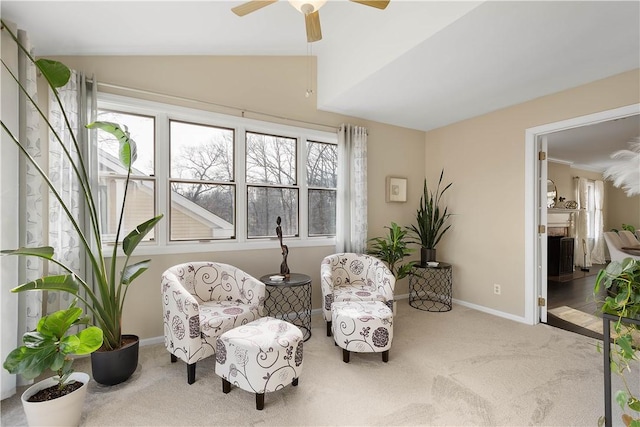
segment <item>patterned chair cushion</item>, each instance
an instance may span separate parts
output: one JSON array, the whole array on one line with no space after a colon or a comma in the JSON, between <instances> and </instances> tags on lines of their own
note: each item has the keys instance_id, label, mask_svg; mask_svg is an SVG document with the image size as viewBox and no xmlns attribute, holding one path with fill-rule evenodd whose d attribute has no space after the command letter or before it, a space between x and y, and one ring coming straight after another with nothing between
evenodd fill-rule
<instances>
[{"instance_id":1,"label":"patterned chair cushion","mask_svg":"<svg viewBox=\"0 0 640 427\"><path fill-rule=\"evenodd\" d=\"M321 283L323 298L323 315L326 322L331 321L331 306L334 301L382 301L392 307L394 296L395 278L389 269L381 260L366 254L346 253L340 253L325 257L321 265Z\"/></svg>"},{"instance_id":2,"label":"patterned chair cushion","mask_svg":"<svg viewBox=\"0 0 640 427\"><path fill-rule=\"evenodd\" d=\"M290 384L300 376L303 365L303 335L299 328L288 322L270 317L265 317L226 332L217 339L215 374L244 390L260 394L278 390Z\"/></svg>"},{"instance_id":3,"label":"patterned chair cushion","mask_svg":"<svg viewBox=\"0 0 640 427\"><path fill-rule=\"evenodd\" d=\"M194 262L177 265L164 272L161 284L164 313L164 324L165 346L170 353L189 364L199 361L215 353L216 338L227 330L261 318L265 296L265 285L261 282L236 267L227 264L208 262Z\"/></svg>"},{"instance_id":4,"label":"patterned chair cushion","mask_svg":"<svg viewBox=\"0 0 640 427\"><path fill-rule=\"evenodd\" d=\"M336 344L346 350L359 353L382 352L390 349L393 338L393 313L387 305L379 301L373 301L357 302L351 301L349 302L334 302L332 310L332 331Z\"/></svg>"}]
</instances>

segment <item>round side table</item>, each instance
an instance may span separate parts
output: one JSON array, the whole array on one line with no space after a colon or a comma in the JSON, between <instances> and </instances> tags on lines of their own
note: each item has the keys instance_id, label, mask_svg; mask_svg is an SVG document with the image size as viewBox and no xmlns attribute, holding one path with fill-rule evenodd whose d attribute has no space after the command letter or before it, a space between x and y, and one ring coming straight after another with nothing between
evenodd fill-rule
<instances>
[{"instance_id":1,"label":"round side table","mask_svg":"<svg viewBox=\"0 0 640 427\"><path fill-rule=\"evenodd\" d=\"M266 311L266 315L290 322L298 327L302 330L304 341L308 341L311 336L311 277L305 274L295 273L291 273L289 278L279 281L271 280L271 276L280 275L276 273L261 276L260 280L266 285L267 294L264 306Z\"/></svg>"},{"instance_id":2,"label":"round side table","mask_svg":"<svg viewBox=\"0 0 640 427\"><path fill-rule=\"evenodd\" d=\"M452 268L451 264L439 262L438 266L414 266L411 271L409 277L409 304L413 307L424 311L441 312L451 311L452 305Z\"/></svg>"}]
</instances>

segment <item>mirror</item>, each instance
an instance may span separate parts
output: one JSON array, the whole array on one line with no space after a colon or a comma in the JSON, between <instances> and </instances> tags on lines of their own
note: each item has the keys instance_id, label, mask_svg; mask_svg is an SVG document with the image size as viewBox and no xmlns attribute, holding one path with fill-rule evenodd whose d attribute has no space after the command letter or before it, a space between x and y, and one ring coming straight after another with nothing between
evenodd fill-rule
<instances>
[{"instance_id":1,"label":"mirror","mask_svg":"<svg viewBox=\"0 0 640 427\"><path fill-rule=\"evenodd\" d=\"M555 205L557 200L557 189L555 183L551 180L547 180L547 207L552 209Z\"/></svg>"}]
</instances>

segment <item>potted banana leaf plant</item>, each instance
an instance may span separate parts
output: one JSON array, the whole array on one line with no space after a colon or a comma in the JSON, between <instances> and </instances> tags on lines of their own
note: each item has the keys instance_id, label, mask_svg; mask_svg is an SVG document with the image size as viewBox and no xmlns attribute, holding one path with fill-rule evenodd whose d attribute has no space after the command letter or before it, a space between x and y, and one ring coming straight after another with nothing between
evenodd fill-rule
<instances>
[{"instance_id":1,"label":"potted banana leaf plant","mask_svg":"<svg viewBox=\"0 0 640 427\"><path fill-rule=\"evenodd\" d=\"M163 215L156 216L140 224L121 240L125 208L132 165L137 158L136 144L125 127L109 122L95 122L85 126L89 129L98 129L114 136L118 140L120 162L127 172L124 195L119 211L118 225L112 252L110 266L106 261L106 256L103 250L101 226L97 200L92 190L85 160L58 94L58 89L66 85L71 75L70 69L60 62L46 59L35 59L19 41L14 33L2 21L2 31L7 31L27 58L35 65L52 90L54 99L48 100L59 104L64 116L64 123L72 137L74 148L78 155L74 157L64 145L60 136L38 105L3 61L3 65L9 72L23 94L39 113L42 121L60 144L79 185L81 201L89 218L87 227L83 228L61 196L60 191L53 183L48 172L27 151L26 142L13 134L2 121L2 127L7 143L15 143L21 153L38 172L54 197L58 200L80 243L83 252L92 267L82 276L77 274L55 253L53 247L21 248L1 251L5 255L10 255L38 257L59 267L64 273L45 276L16 287L11 292L38 291L61 291L70 293L83 302L92 316L94 322L104 332L104 342L102 347L91 355L93 378L99 383L111 385L127 380L137 368L139 338L134 335L122 335L122 317L126 295L131 283L147 270L150 260L145 260L130 264L130 258L136 248L161 219ZM117 270L116 263L119 246L124 254L124 260Z\"/></svg>"},{"instance_id":2,"label":"potted banana leaf plant","mask_svg":"<svg viewBox=\"0 0 640 427\"><path fill-rule=\"evenodd\" d=\"M32 426L75 426L79 424L90 378L87 373L73 371L73 356L91 354L103 344L103 334L101 329L95 326L89 326L75 334L69 332L72 327L79 325L89 325L90 319L86 316L82 316L83 309L76 307L76 299L69 307L40 318L36 330L25 333L23 337L23 345L13 350L6 358L3 367L12 374L20 374L27 379L35 379L47 370L53 371L56 375L38 382L23 392L21 399L28 423Z\"/></svg>"},{"instance_id":3,"label":"potted banana leaf plant","mask_svg":"<svg viewBox=\"0 0 640 427\"><path fill-rule=\"evenodd\" d=\"M446 224L452 214L448 212L448 208L440 206L442 197L447 190L451 187L452 183L448 184L441 189L443 179L444 169L441 172L437 187L435 192L429 190L427 180L424 179L423 194L420 199L420 204L416 214L416 219L417 225L413 224L408 227L410 233L412 243L420 244L421 250L421 256L420 265L425 267L427 262L432 261L436 261L436 246L452 224Z\"/></svg>"}]
</instances>

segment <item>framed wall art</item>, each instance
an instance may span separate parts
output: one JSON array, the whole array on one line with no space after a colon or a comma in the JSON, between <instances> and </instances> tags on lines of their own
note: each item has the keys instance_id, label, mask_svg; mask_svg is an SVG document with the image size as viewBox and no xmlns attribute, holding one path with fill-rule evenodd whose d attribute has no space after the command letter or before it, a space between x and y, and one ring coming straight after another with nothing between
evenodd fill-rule
<instances>
[{"instance_id":1,"label":"framed wall art","mask_svg":"<svg viewBox=\"0 0 640 427\"><path fill-rule=\"evenodd\" d=\"M386 179L386 195L385 202L407 202L407 178L387 176Z\"/></svg>"}]
</instances>

